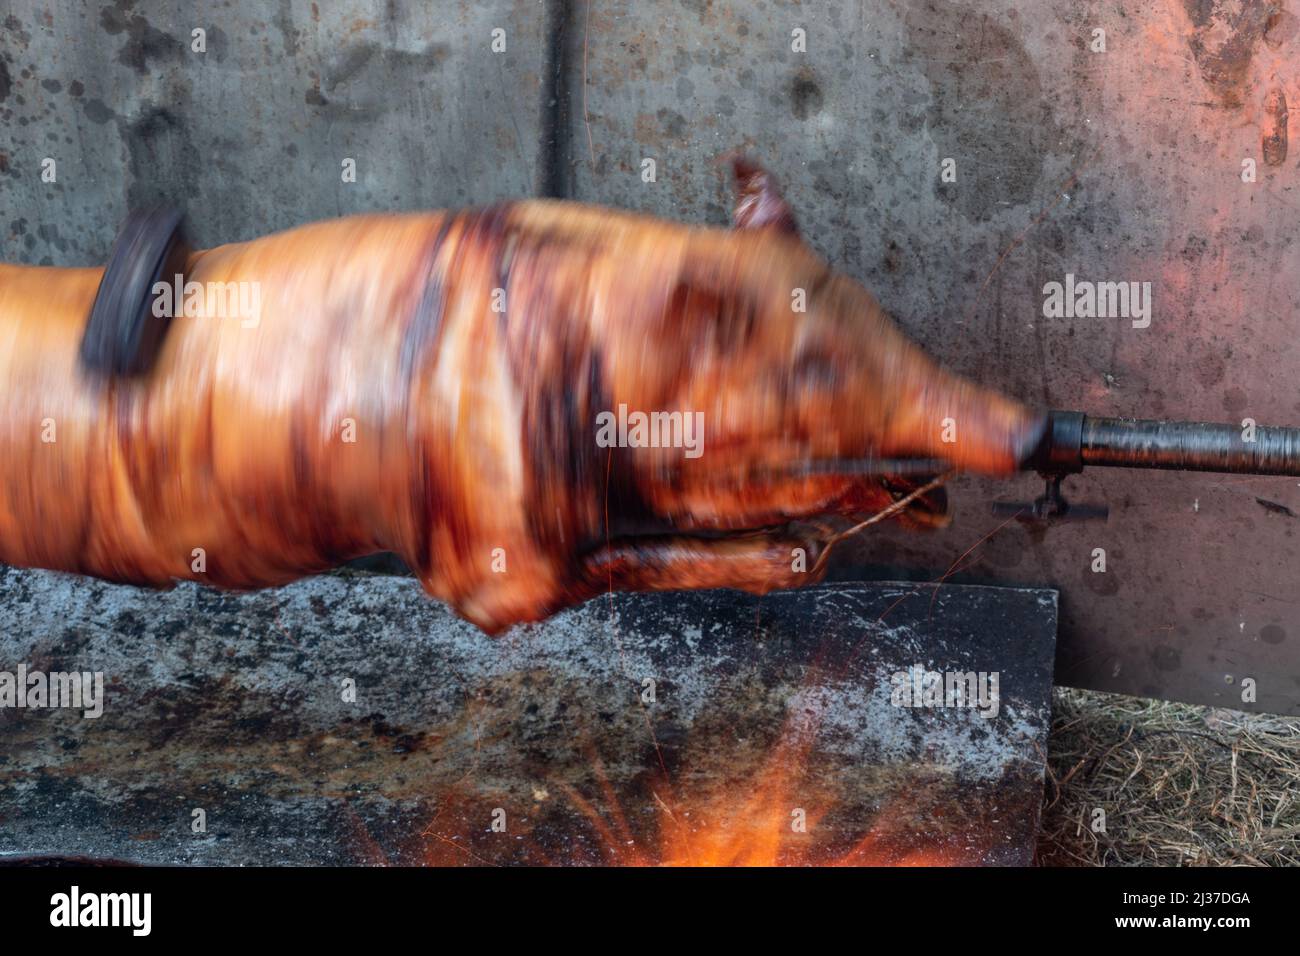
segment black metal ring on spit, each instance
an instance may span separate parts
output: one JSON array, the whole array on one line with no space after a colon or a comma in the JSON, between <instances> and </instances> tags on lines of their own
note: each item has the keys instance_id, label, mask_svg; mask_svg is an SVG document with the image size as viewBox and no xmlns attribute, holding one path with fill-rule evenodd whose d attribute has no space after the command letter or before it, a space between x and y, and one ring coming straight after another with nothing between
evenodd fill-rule
<instances>
[{"instance_id":1,"label":"black metal ring on spit","mask_svg":"<svg viewBox=\"0 0 1300 956\"><path fill-rule=\"evenodd\" d=\"M160 281L172 282L175 275L182 275L191 248L185 237L183 213L172 207L161 207L130 213L115 239L84 331L80 349L81 366L90 371L111 376L133 376L143 374L153 366L172 318L170 309L156 315L154 287Z\"/></svg>"}]
</instances>

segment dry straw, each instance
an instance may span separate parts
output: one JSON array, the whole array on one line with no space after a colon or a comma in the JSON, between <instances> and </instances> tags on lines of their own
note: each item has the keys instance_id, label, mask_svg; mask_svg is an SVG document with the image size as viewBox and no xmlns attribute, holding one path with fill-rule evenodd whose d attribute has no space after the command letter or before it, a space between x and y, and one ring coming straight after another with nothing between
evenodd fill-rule
<instances>
[{"instance_id":1,"label":"dry straw","mask_svg":"<svg viewBox=\"0 0 1300 956\"><path fill-rule=\"evenodd\" d=\"M1300 718L1252 714L1101 693L1060 689L1056 691L1042 829L1039 841L1039 863L1049 865L1300 865ZM1093 824L1097 807L1105 811L1105 832L1096 832Z\"/></svg>"}]
</instances>

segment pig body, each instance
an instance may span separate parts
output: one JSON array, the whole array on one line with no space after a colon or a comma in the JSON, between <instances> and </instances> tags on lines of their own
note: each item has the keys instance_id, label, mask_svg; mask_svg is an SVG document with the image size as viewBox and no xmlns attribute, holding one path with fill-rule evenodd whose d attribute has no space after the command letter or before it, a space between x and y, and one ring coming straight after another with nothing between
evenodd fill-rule
<instances>
[{"instance_id":1,"label":"pig body","mask_svg":"<svg viewBox=\"0 0 1300 956\"><path fill-rule=\"evenodd\" d=\"M863 288L830 270L793 233L793 217L765 215L731 230L693 227L573 203L526 201L476 210L345 218L191 255L187 283L255 283L258 315L177 316L151 371L135 379L105 379L82 370L76 353L102 270L0 267L0 561L161 587L182 578L230 588L271 587L381 549L401 554L428 591L489 632L537 618L608 588L741 587L756 591L811 582L824 538L790 530L790 521L819 515L868 513L896 500L898 487L863 476L771 477L767 469L805 460L936 453L985 472L1010 471L1037 436L1038 419L1020 406L945 374L903 339ZM621 412L660 416L654 434L600 428ZM694 456L668 424L676 412L703 426ZM781 197L761 182L744 209L771 210ZM955 421L956 442L943 441L944 419Z\"/></svg>"}]
</instances>

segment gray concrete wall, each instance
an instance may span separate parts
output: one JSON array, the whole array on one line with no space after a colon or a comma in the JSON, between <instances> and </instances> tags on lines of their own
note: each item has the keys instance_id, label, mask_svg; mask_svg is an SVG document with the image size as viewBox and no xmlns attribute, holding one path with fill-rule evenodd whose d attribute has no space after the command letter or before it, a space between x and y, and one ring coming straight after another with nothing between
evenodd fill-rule
<instances>
[{"instance_id":1,"label":"gray concrete wall","mask_svg":"<svg viewBox=\"0 0 1300 956\"><path fill-rule=\"evenodd\" d=\"M101 264L128 206L166 199L189 209L195 239L201 246L243 240L318 219L365 211L469 205L533 192L543 121L544 19L540 5L524 3L273 3L200 5L182 0L120 0L116 4L6 1L1 54L9 80L0 110L7 135L7 168L0 180L6 260L71 264ZM58 184L40 183L40 160L48 156L57 160ZM507 30L506 54L490 53L491 30ZM357 160L357 183L342 183L341 162L349 157ZM206 53L192 51L192 30L206 30Z\"/></svg>"},{"instance_id":2,"label":"gray concrete wall","mask_svg":"<svg viewBox=\"0 0 1300 956\"><path fill-rule=\"evenodd\" d=\"M715 157L747 145L779 174L812 246L872 288L917 341L958 370L1038 404L1114 415L1297 424L1296 156L1279 102L1300 103L1296 17L1282 4L1163 1L1148 5L1050 0L935 3L844 2L516 3L256 3L207 8L142 0L80 6L11 0L1 43L0 223L6 260L78 264L101 261L127 204L159 196L185 201L201 243L242 239L308 220L363 210L466 204L540 191L720 225L730 202ZM1068 683L1300 714L1300 623L1295 616L1299 489L1294 481L1093 472L1072 482L1076 497L1109 503L1110 523L998 530L966 558L956 579L1054 585L1063 591L1059 678ZM1040 491L1027 480L1006 485L963 480L954 490L958 516L951 530L921 539L890 531L872 536L855 556L864 573L934 578L999 525L986 512L993 497L1027 499ZM1152 326L1136 330L1127 319L1044 319L1042 286L1069 273L1092 280L1152 282ZM208 29L208 54L193 55L183 43L195 25ZM39 160L58 156L59 184L40 184ZM357 185L339 183L342 157L358 159ZM1244 677L1258 681L1258 703L1241 702ZM506 29L507 52L492 54L490 30ZM957 182L939 181L944 158L957 161ZM1107 573L1089 570L1097 547L1107 549ZM793 29L806 30L806 53L790 49ZM656 160L657 182L640 179L644 158ZM1241 181L1245 159L1257 164L1254 182ZM1094 51L1094 29L1105 30L1106 52Z\"/></svg>"}]
</instances>

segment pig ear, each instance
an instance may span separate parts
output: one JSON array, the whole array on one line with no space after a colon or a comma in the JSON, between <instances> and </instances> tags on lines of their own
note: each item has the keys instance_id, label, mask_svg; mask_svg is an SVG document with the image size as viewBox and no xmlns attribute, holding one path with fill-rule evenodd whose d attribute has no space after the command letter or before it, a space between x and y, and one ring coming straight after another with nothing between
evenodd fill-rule
<instances>
[{"instance_id":1,"label":"pig ear","mask_svg":"<svg viewBox=\"0 0 1300 956\"><path fill-rule=\"evenodd\" d=\"M794 214L782 195L774 177L756 161L746 156L737 154L729 158L737 194L733 215L734 226L738 229L755 229L772 228L789 235L798 236L798 228Z\"/></svg>"}]
</instances>

